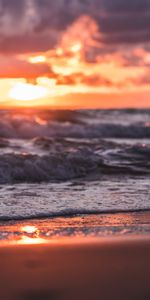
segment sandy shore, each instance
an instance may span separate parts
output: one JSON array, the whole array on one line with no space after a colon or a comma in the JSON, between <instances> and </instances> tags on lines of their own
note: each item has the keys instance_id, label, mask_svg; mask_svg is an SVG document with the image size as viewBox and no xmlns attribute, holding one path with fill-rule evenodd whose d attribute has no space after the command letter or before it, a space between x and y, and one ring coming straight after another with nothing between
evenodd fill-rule
<instances>
[{"instance_id":1,"label":"sandy shore","mask_svg":"<svg viewBox=\"0 0 150 300\"><path fill-rule=\"evenodd\" d=\"M1 299L10 300L40 299L44 300L53 299L80 299L140 299L150 299L150 286L149 282L150 274L150 238L145 236L144 238L140 237L127 237L92 239L71 239L60 241L55 241L44 244L10 245L6 244L0 247L0 265L1 269L0 276L0 291Z\"/></svg>"},{"instance_id":2,"label":"sandy shore","mask_svg":"<svg viewBox=\"0 0 150 300\"><path fill-rule=\"evenodd\" d=\"M57 218L42 220L32 220L13 222L0 222L0 237L1 241L0 246L0 299L5 300L54 300L64 299L69 300L113 299L118 300L150 299L150 286L149 282L150 274L150 212L145 213L111 214L93 216L77 216L70 218Z\"/></svg>"}]
</instances>

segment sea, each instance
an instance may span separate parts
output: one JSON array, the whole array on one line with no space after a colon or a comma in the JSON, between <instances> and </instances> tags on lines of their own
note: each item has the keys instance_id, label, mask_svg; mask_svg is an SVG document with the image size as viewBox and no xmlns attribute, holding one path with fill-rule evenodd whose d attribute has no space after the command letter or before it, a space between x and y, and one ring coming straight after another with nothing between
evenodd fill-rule
<instances>
[{"instance_id":1,"label":"sea","mask_svg":"<svg viewBox=\"0 0 150 300\"><path fill-rule=\"evenodd\" d=\"M22 109L14 109L12 110L0 110L0 221L6 221L60 217L68 217L82 215L86 216L111 213L140 212L150 211L150 110L146 109L79 110Z\"/></svg>"}]
</instances>

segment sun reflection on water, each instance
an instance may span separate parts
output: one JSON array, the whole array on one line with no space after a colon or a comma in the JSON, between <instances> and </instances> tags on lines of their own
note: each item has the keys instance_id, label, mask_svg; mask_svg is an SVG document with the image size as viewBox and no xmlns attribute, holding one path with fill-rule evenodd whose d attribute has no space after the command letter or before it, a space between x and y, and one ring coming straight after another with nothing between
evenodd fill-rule
<instances>
[{"instance_id":1,"label":"sun reflection on water","mask_svg":"<svg viewBox=\"0 0 150 300\"><path fill-rule=\"evenodd\" d=\"M22 226L20 229L20 231L22 234L20 238L17 242L17 244L24 244L28 245L35 244L39 244L46 243L46 240L44 238L40 238L39 236L40 232L38 228L36 226L30 225L25 225L27 226Z\"/></svg>"},{"instance_id":2,"label":"sun reflection on water","mask_svg":"<svg viewBox=\"0 0 150 300\"><path fill-rule=\"evenodd\" d=\"M21 244L26 245L24 244L28 245L37 244L42 244L46 242L46 240L42 238L36 237L30 237L23 235L19 241L16 243Z\"/></svg>"},{"instance_id":3,"label":"sun reflection on water","mask_svg":"<svg viewBox=\"0 0 150 300\"><path fill-rule=\"evenodd\" d=\"M27 222L27 221L15 223L14 225L3 225L1 228L1 244L14 245L28 245L49 244L62 243L66 242L86 240L90 240L94 238L99 239L103 237L114 237L119 236L123 237L128 235L132 236L138 233L144 233L143 224L149 224L149 213L144 213L138 212L136 213L124 213L110 214L83 216L79 216L67 218L60 217L58 218L42 220ZM147 230L144 232L147 234Z\"/></svg>"},{"instance_id":4,"label":"sun reflection on water","mask_svg":"<svg viewBox=\"0 0 150 300\"><path fill-rule=\"evenodd\" d=\"M26 233L31 234L36 233L38 230L36 226L32 226L28 225L29 226L23 226L21 229L21 231Z\"/></svg>"}]
</instances>

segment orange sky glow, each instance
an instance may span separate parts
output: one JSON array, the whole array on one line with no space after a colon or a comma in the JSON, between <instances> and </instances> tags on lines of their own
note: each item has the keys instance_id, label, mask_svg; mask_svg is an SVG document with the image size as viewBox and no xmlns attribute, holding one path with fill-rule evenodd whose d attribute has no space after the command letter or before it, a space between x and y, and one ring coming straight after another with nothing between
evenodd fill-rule
<instances>
[{"instance_id":1,"label":"orange sky glow","mask_svg":"<svg viewBox=\"0 0 150 300\"><path fill-rule=\"evenodd\" d=\"M87 16L81 16L63 33L57 46L47 51L36 52L32 53L14 54L7 57L0 55L0 63L1 67L0 74L0 107L52 107L64 108L69 107L82 107L93 108L100 107L104 108L121 107L150 107L150 87L148 77L148 66L150 63L150 54L142 46L138 45L129 49L127 48L106 53L101 53L103 48L101 40L101 33L95 21L91 18ZM137 59L139 63L128 63L127 59L130 59L131 56Z\"/></svg>"}]
</instances>

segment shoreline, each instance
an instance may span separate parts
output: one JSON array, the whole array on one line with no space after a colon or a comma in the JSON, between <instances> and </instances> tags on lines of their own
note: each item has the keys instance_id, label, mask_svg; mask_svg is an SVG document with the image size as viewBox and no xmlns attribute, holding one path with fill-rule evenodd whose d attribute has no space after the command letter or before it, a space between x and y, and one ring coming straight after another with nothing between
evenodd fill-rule
<instances>
[{"instance_id":1,"label":"shoreline","mask_svg":"<svg viewBox=\"0 0 150 300\"><path fill-rule=\"evenodd\" d=\"M18 221L0 221L0 238L1 244L37 244L38 242L43 243L47 243L57 239L58 240L85 238L85 239L96 238L100 239L104 237L109 238L114 238L117 236L150 236L150 211L144 211L140 212L136 212L120 213L111 214L111 213L95 215L81 215L62 217L57 217L42 219L33 219Z\"/></svg>"},{"instance_id":2,"label":"shoreline","mask_svg":"<svg viewBox=\"0 0 150 300\"><path fill-rule=\"evenodd\" d=\"M100 239L104 237L108 238L137 236L150 236L150 211L138 211L140 212L112 213L93 215L92 214L86 215L79 215L62 217L60 216L51 218L39 219L32 219L17 221L0 221L0 236L1 244L7 243L14 244L22 244L29 243L36 244L39 240L41 244L42 243L47 243L57 239L58 240L85 238L86 239L95 238Z\"/></svg>"},{"instance_id":3,"label":"shoreline","mask_svg":"<svg viewBox=\"0 0 150 300\"><path fill-rule=\"evenodd\" d=\"M0 265L1 269L0 276L0 294L2 299L9 300L77 300L96 300L101 298L107 300L145 299L150 300L150 287L149 283L150 271L150 212L136 212L125 214L121 213L117 214L110 214L68 217L60 217L48 219L0 222Z\"/></svg>"}]
</instances>

